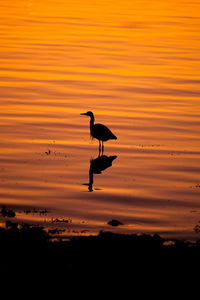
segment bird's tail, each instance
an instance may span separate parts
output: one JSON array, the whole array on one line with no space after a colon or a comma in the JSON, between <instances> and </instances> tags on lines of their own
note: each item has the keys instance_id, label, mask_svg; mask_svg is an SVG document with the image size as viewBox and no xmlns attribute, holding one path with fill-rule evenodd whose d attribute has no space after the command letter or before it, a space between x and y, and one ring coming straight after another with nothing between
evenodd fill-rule
<instances>
[{"instance_id":1,"label":"bird's tail","mask_svg":"<svg viewBox=\"0 0 200 300\"><path fill-rule=\"evenodd\" d=\"M117 138L113 133L112 139L117 140Z\"/></svg>"}]
</instances>

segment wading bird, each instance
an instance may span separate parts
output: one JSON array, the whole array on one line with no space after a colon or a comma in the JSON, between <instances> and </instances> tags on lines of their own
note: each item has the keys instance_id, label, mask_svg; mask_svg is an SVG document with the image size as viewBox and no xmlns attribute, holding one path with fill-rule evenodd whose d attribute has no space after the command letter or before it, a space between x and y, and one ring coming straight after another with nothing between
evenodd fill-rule
<instances>
[{"instance_id":1,"label":"wading bird","mask_svg":"<svg viewBox=\"0 0 200 300\"><path fill-rule=\"evenodd\" d=\"M103 142L111 139L115 139L116 140L117 138L107 127L102 124L96 123L98 124L94 124L94 116L92 112L90 111L89 111L85 113L81 113L81 115L85 115L90 117L90 133L92 137L98 139L99 141L99 154L101 150L102 149L102 153L103 153L104 147ZM102 148L101 147L101 141L102 143Z\"/></svg>"}]
</instances>

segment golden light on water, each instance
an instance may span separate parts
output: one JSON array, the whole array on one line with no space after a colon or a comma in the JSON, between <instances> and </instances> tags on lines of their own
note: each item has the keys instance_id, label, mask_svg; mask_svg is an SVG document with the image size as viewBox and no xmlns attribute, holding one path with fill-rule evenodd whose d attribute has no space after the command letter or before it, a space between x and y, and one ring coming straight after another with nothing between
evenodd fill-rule
<instances>
[{"instance_id":1,"label":"golden light on water","mask_svg":"<svg viewBox=\"0 0 200 300\"><path fill-rule=\"evenodd\" d=\"M9 206L16 210L19 220L28 219L33 222L44 222L49 226L54 226L46 221L52 218L72 218L66 230L71 234L85 230L89 233L97 233L100 229L124 232L156 232L166 236L197 238L192 228L199 222L200 146L199 136L200 122L200 76L200 42L199 38L200 20L200 1L184 1L83 1L26 1L1 1L0 38L0 133L1 137L0 158L0 205ZM89 134L89 119L79 114L89 110L95 113L95 121L107 125L119 139L105 143L105 156L117 156L110 167L98 174L93 174L93 192L88 191L89 172L91 160L98 157L98 141L91 140ZM33 214L25 215L24 211L28 206L48 209L48 216ZM106 223L112 219L117 219L123 222L123 226L112 228Z\"/></svg>"}]
</instances>

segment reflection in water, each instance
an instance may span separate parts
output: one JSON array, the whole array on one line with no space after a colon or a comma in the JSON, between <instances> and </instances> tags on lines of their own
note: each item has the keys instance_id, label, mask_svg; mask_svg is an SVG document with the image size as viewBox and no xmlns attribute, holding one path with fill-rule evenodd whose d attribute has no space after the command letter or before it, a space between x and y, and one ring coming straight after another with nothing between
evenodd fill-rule
<instances>
[{"instance_id":1,"label":"reflection in water","mask_svg":"<svg viewBox=\"0 0 200 300\"><path fill-rule=\"evenodd\" d=\"M101 172L113 165L112 164L113 160L117 158L117 156L112 156L100 155L102 156L98 156L96 159L92 159L90 162L89 177L89 184L85 184L83 185L88 185L88 189L91 193L93 190L93 174L101 174Z\"/></svg>"}]
</instances>

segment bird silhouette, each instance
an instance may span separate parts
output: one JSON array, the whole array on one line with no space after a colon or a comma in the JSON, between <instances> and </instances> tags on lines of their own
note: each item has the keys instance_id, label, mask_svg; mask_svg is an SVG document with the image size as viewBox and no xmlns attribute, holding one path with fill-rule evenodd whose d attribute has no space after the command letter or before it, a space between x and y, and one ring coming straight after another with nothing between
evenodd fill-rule
<instances>
[{"instance_id":1,"label":"bird silhouette","mask_svg":"<svg viewBox=\"0 0 200 300\"><path fill-rule=\"evenodd\" d=\"M98 124L94 124L94 114L90 111L89 111L85 113L81 113L81 115L85 115L90 117L90 133L92 137L98 139L99 141L99 154L102 148L102 153L103 154L104 147L103 142L111 139L115 139L116 140L117 138L111 131L109 128L102 124L96 123ZM101 141L102 143L102 147L101 146Z\"/></svg>"},{"instance_id":2,"label":"bird silhouette","mask_svg":"<svg viewBox=\"0 0 200 300\"><path fill-rule=\"evenodd\" d=\"M101 155L96 158L91 160L90 162L89 175L89 183L83 185L88 185L88 189L91 193L93 190L93 174L100 174L106 169L112 166L112 162L118 157L116 156L111 156Z\"/></svg>"}]
</instances>

